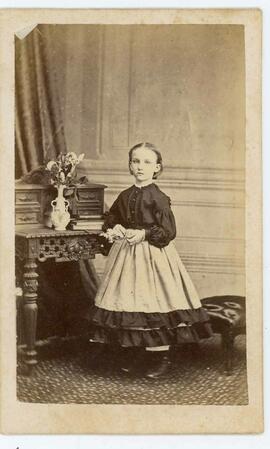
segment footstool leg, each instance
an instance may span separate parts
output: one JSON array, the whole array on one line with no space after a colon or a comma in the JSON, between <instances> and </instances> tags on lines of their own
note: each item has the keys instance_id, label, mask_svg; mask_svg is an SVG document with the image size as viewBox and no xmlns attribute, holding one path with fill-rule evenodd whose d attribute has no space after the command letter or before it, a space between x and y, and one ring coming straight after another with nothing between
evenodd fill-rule
<instances>
[{"instance_id":1,"label":"footstool leg","mask_svg":"<svg viewBox=\"0 0 270 449\"><path fill-rule=\"evenodd\" d=\"M232 371L232 365L233 351L234 339L235 337L233 332L231 328L228 332L222 334L222 343L223 349L225 356L225 371L227 376L231 375Z\"/></svg>"}]
</instances>

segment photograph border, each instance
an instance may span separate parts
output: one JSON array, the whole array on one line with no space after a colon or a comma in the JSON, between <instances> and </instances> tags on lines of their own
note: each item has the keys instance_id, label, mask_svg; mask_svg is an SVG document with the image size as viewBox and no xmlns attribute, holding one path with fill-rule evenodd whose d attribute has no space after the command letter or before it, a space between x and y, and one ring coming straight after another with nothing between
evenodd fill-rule
<instances>
[{"instance_id":1,"label":"photograph border","mask_svg":"<svg viewBox=\"0 0 270 449\"><path fill-rule=\"evenodd\" d=\"M2 86L0 122L1 128L1 170L5 170L1 178L1 194L6 203L5 219L1 221L1 250L5 257L1 259L1 307L2 311L1 336L1 421L2 431L9 433L92 433L128 434L231 433L258 433L263 431L262 360L262 239L261 126L261 11L257 9L156 10L12 10L0 11L0 60L2 68ZM119 405L23 404L16 401L16 353L14 303L14 251L9 250L14 247L14 156L10 156L14 146L14 33L21 29L33 26L33 23L172 23L205 23L243 24L245 28L246 42L246 168L246 243L247 349L249 397L249 406L171 406Z\"/></svg>"}]
</instances>

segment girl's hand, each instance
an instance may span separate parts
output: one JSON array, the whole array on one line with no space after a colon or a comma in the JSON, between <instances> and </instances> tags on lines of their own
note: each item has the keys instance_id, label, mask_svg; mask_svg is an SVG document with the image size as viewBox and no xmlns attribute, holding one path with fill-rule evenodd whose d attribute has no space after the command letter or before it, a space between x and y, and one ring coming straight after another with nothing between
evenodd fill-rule
<instances>
[{"instance_id":1,"label":"girl's hand","mask_svg":"<svg viewBox=\"0 0 270 449\"><path fill-rule=\"evenodd\" d=\"M140 230L128 229L126 233L126 238L129 244L132 246L136 244L140 243L145 240L145 230Z\"/></svg>"},{"instance_id":2,"label":"girl's hand","mask_svg":"<svg viewBox=\"0 0 270 449\"><path fill-rule=\"evenodd\" d=\"M117 240L125 238L126 230L122 225L118 224L113 227L115 228L108 228L106 232L105 233L101 233L100 235L106 238L111 243L112 243Z\"/></svg>"},{"instance_id":3,"label":"girl's hand","mask_svg":"<svg viewBox=\"0 0 270 449\"><path fill-rule=\"evenodd\" d=\"M116 224L113 229L113 234L115 238L124 238L126 234L126 229L120 224Z\"/></svg>"}]
</instances>

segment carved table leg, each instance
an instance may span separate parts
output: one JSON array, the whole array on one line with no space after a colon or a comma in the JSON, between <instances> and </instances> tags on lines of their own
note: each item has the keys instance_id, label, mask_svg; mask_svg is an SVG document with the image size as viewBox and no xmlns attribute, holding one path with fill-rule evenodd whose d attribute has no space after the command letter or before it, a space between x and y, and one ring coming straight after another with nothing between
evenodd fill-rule
<instances>
[{"instance_id":1,"label":"carved table leg","mask_svg":"<svg viewBox=\"0 0 270 449\"><path fill-rule=\"evenodd\" d=\"M24 267L23 284L24 300L24 304L23 308L24 312L24 322L26 343L25 358L25 364L27 368L27 374L31 374L33 368L37 363L37 353L35 349L36 334L37 316L38 307L37 304L38 275L36 271L37 269L37 265L34 259L28 259Z\"/></svg>"}]
</instances>

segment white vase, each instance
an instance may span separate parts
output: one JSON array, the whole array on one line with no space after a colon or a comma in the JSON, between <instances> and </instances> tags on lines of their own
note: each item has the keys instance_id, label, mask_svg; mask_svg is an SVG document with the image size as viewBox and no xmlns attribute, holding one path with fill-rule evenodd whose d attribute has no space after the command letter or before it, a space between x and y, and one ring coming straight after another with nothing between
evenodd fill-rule
<instances>
[{"instance_id":1,"label":"white vase","mask_svg":"<svg viewBox=\"0 0 270 449\"><path fill-rule=\"evenodd\" d=\"M64 197L64 190L66 186L62 184L61 184L57 187L58 193L57 197L55 200L51 201L52 208L51 219L52 225L54 226L55 230L59 230L60 231L65 230L70 220L70 215L68 211L69 202Z\"/></svg>"}]
</instances>

